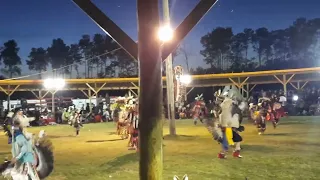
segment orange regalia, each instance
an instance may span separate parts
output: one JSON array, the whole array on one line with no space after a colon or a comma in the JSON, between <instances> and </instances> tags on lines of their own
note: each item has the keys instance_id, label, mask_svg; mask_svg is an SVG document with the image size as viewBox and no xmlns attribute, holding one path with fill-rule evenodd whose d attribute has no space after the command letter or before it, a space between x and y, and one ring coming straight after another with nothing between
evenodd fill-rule
<instances>
[{"instance_id":1,"label":"orange regalia","mask_svg":"<svg viewBox=\"0 0 320 180\"><path fill-rule=\"evenodd\" d=\"M203 96L202 94L200 95L198 95L195 99L194 105L192 109L194 124L196 125L198 120L200 120L200 122L203 122L203 119L207 113L207 109L205 105L205 103L202 96Z\"/></svg>"}]
</instances>

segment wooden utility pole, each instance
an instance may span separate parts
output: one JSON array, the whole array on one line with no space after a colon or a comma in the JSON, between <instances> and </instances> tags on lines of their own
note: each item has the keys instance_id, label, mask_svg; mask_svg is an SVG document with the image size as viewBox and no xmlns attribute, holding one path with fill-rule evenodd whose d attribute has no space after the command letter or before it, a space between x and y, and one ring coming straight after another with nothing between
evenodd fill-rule
<instances>
[{"instance_id":1,"label":"wooden utility pole","mask_svg":"<svg viewBox=\"0 0 320 180\"><path fill-rule=\"evenodd\" d=\"M178 45L218 0L201 0L191 12L176 29L174 39L168 43L164 44L160 52L160 43L157 37L157 31L159 27L159 13L158 0L137 0L138 30L138 44L134 41L120 28L97 7L89 0L73 0L92 20L96 22L99 26L104 31L130 55L136 60L139 60L139 118L139 134L140 156L140 180L162 180L163 161L162 154L162 93L161 60L166 58L176 49Z\"/></svg>"},{"instance_id":2,"label":"wooden utility pole","mask_svg":"<svg viewBox=\"0 0 320 180\"><path fill-rule=\"evenodd\" d=\"M167 89L166 87L167 95L167 108L168 112L169 128L170 135L176 135L175 115L175 107L174 88L174 84L173 79L174 81L173 68L173 63L172 54L168 54L170 55L165 59L166 67L166 83ZM170 15L169 0L162 0L163 4L163 8L164 24L170 26Z\"/></svg>"},{"instance_id":3,"label":"wooden utility pole","mask_svg":"<svg viewBox=\"0 0 320 180\"><path fill-rule=\"evenodd\" d=\"M162 150L163 125L162 116L162 72L161 68L162 64L160 48L161 44L160 40L157 37L158 30L160 25L159 11L158 6L158 0L138 0L138 27L139 31L138 40L138 57L140 64L139 70L140 74L139 116L140 120L139 126L140 130L139 134L140 152L140 180L162 180L162 169L163 165Z\"/></svg>"}]
</instances>

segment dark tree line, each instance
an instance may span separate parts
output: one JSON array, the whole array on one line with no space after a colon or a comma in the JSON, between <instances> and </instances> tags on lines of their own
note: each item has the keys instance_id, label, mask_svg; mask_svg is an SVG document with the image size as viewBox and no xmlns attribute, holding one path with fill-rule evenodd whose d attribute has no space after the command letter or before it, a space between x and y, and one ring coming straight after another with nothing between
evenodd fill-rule
<instances>
[{"instance_id":1,"label":"dark tree line","mask_svg":"<svg viewBox=\"0 0 320 180\"><path fill-rule=\"evenodd\" d=\"M241 33L234 34L231 27L218 27L200 38L203 49L200 53L204 58L205 63L211 67L207 69L199 67L192 70L194 73L200 74L209 73L234 72L281 69L312 67L320 65L320 18L308 20L304 18L299 18L289 27L285 29L273 30L271 31L264 27L256 29L245 28Z\"/></svg>"},{"instance_id":2,"label":"dark tree line","mask_svg":"<svg viewBox=\"0 0 320 180\"><path fill-rule=\"evenodd\" d=\"M79 78L82 77L90 78L95 77L112 77L116 76L120 77L137 76L138 69L138 64L108 36L99 34L95 34L92 38L90 35L83 35L78 43L67 45L61 38L53 39L51 44L48 48L38 47L32 48L26 61L29 70L39 73L39 77L41 78L41 73L47 71L50 65L54 72L54 73L66 76ZM14 40L9 40L3 44L3 47L0 47L0 58L3 65L2 72L7 76L11 78L16 75L21 75L21 59L18 54L19 50L17 42Z\"/></svg>"},{"instance_id":3,"label":"dark tree line","mask_svg":"<svg viewBox=\"0 0 320 180\"><path fill-rule=\"evenodd\" d=\"M200 38L203 49L200 53L204 58L205 63L209 65L209 68L198 67L196 68L189 68L188 52L184 49L182 45L173 53L174 58L178 54L182 55L185 60L188 70L193 74L252 71L261 70L282 69L320 66L320 18L308 20L304 18L298 18L289 28L269 31L266 27L255 29L246 28L242 32L235 34L231 27L218 27ZM83 35L77 43L67 45L61 38L53 39L51 44L48 48L40 47L32 48L26 61L28 68L32 71L39 73L41 79L41 73L48 70L50 66L58 74L62 74L67 77L84 77L88 78L99 77L128 77L137 76L138 72L138 64L108 36L99 34L93 36L87 35ZM0 47L0 58L2 65L1 72L10 78L21 74L21 67L22 61L18 54L19 50L18 43L14 40L9 40Z\"/></svg>"}]
</instances>

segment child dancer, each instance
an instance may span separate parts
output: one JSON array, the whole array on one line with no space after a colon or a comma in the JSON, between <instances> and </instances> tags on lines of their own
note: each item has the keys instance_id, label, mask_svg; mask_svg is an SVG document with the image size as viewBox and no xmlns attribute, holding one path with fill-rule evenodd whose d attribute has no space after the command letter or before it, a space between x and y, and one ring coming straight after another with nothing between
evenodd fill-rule
<instances>
[{"instance_id":1,"label":"child dancer","mask_svg":"<svg viewBox=\"0 0 320 180\"><path fill-rule=\"evenodd\" d=\"M75 114L74 125L73 123L75 130L76 128L76 136L78 136L80 132L80 128L83 127L80 116L81 116L81 110L80 112L76 112Z\"/></svg>"}]
</instances>

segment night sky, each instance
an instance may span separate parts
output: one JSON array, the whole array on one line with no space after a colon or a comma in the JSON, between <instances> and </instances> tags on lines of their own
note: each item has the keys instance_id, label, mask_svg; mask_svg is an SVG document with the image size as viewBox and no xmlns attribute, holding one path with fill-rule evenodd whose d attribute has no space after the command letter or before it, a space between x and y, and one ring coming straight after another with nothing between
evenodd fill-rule
<instances>
[{"instance_id":1,"label":"night sky","mask_svg":"<svg viewBox=\"0 0 320 180\"><path fill-rule=\"evenodd\" d=\"M23 60L27 59L29 52L32 47L42 47L47 48L51 43L52 39L57 38L62 38L68 44L73 43L77 43L83 34L88 34L103 33L95 23L70 0L2 0L0 8L0 22L1 26L0 31L0 44L10 39L16 39L21 49L19 54ZM313 18L320 17L320 0L270 0L266 1L260 0L220 0L208 14L195 28L188 36L184 42L186 49L189 53L191 66L204 65L202 58L199 54L201 47L199 38L217 26L232 26L235 33L242 31L245 27L256 28L264 26L272 30L275 29L288 27L296 18L300 17ZM136 0L94 0L92 1L110 17L126 32L135 40L137 40L136 7ZM171 0L172 4L171 11L172 22L174 26L180 23L182 20L191 10L199 0ZM23 74L28 74L27 67L23 67ZM178 58L177 64L183 64L182 58Z\"/></svg>"}]
</instances>

